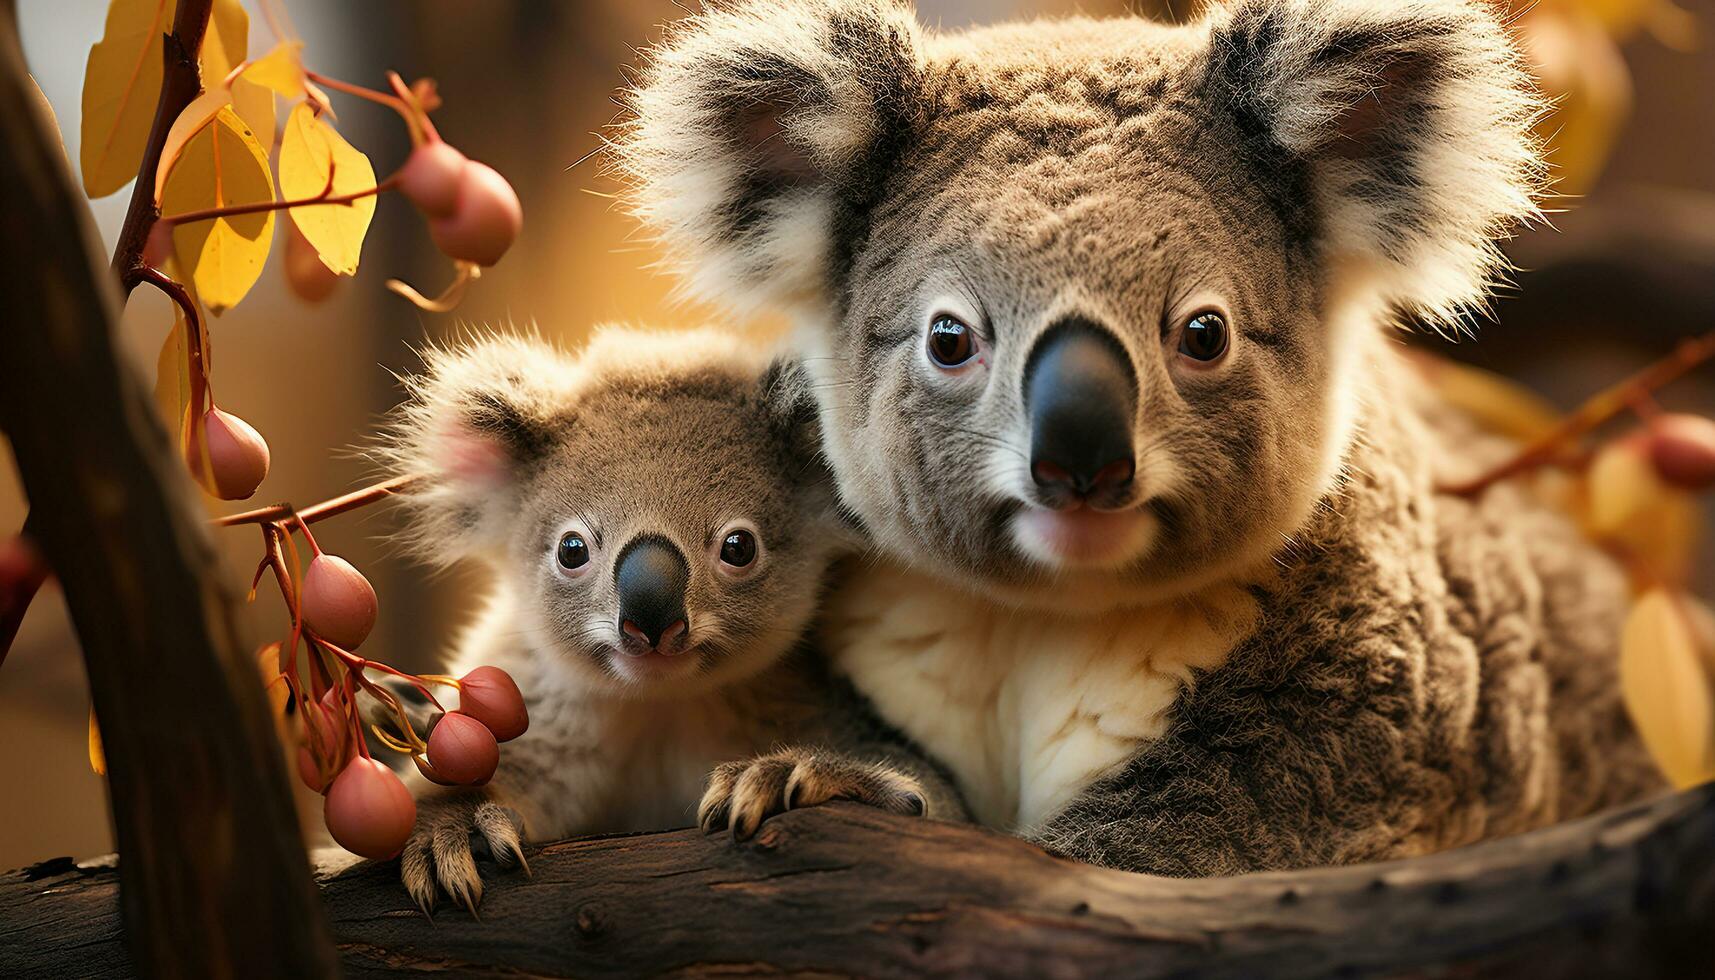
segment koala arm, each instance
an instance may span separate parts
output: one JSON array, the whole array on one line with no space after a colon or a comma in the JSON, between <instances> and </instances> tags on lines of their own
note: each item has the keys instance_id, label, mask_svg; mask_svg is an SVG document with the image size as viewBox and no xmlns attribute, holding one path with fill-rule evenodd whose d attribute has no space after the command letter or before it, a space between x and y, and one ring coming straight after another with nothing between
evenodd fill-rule
<instances>
[{"instance_id":1,"label":"koala arm","mask_svg":"<svg viewBox=\"0 0 1715 980\"><path fill-rule=\"evenodd\" d=\"M698 822L707 832L727 828L740 839L752 836L764 820L780 813L837 800L858 802L906 815L956 821L970 820L970 813L948 772L908 739L882 721L865 698L844 678L829 672L819 657L801 652L795 655L790 672L791 686L814 702L815 708L809 720L787 733L775 750L716 766L698 808Z\"/></svg>"},{"instance_id":2,"label":"koala arm","mask_svg":"<svg viewBox=\"0 0 1715 980\"><path fill-rule=\"evenodd\" d=\"M1028 837L1058 854L1107 867L1175 877L1200 877L1346 863L1423 852L1450 843L1440 838L1461 826L1460 780L1440 762L1425 759L1426 721L1410 712L1409 671L1402 666L1396 675L1362 676L1365 665L1386 672L1386 665L1358 656L1315 660L1275 684L1234 682L1211 676L1180 704L1180 718L1171 730L1104 779L1092 785Z\"/></svg>"}]
</instances>

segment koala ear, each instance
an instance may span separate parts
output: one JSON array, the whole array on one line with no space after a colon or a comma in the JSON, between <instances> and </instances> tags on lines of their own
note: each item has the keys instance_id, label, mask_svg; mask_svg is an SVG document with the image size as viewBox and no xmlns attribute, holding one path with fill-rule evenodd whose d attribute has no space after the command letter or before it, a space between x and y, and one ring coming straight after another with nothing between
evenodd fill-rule
<instances>
[{"instance_id":1,"label":"koala ear","mask_svg":"<svg viewBox=\"0 0 1715 980\"><path fill-rule=\"evenodd\" d=\"M1478 305L1506 264L1496 245L1519 222L1536 216L1546 178L1532 127L1544 107L1497 13L1480 0L1243 0L1213 15L1209 68L1210 98L1231 108L1245 137L1249 154L1272 179L1302 173L1314 203L1313 228L1330 255L1360 261L1372 274L1382 298L1437 325L1450 324Z\"/></svg>"},{"instance_id":2,"label":"koala ear","mask_svg":"<svg viewBox=\"0 0 1715 980\"><path fill-rule=\"evenodd\" d=\"M690 293L743 314L767 303L795 304L825 294L838 227L871 191L920 108L920 30L913 16L890 0L728 0L670 26L665 40L648 55L640 83L627 94L633 117L616 142L618 169L633 183L632 210L662 242Z\"/></svg>"},{"instance_id":3,"label":"koala ear","mask_svg":"<svg viewBox=\"0 0 1715 980\"><path fill-rule=\"evenodd\" d=\"M791 458L820 466L822 458L819 414L809 376L799 362L783 356L770 363L758 381L762 400L771 427Z\"/></svg>"},{"instance_id":4,"label":"koala ear","mask_svg":"<svg viewBox=\"0 0 1715 980\"><path fill-rule=\"evenodd\" d=\"M493 336L453 348L424 351L425 372L403 378L408 397L385 432L377 455L394 475L419 474L422 478L405 492L405 501L414 513L406 538L424 558L447 564L473 552L500 533L518 475L548 456L569 420L569 393L575 388L577 373L571 359L542 341Z\"/></svg>"}]
</instances>

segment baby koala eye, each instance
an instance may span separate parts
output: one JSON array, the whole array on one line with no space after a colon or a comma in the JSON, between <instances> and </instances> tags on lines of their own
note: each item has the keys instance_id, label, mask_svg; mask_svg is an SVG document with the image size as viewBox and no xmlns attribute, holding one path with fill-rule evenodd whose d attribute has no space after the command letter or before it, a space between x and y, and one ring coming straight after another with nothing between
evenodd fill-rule
<instances>
[{"instance_id":1,"label":"baby koala eye","mask_svg":"<svg viewBox=\"0 0 1715 980\"><path fill-rule=\"evenodd\" d=\"M749 530L737 529L726 535L722 542L719 554L720 561L724 564L736 569L748 568L755 560L757 553L757 544L754 536Z\"/></svg>"},{"instance_id":2,"label":"baby koala eye","mask_svg":"<svg viewBox=\"0 0 1715 980\"><path fill-rule=\"evenodd\" d=\"M568 532L561 538L557 547L557 561L561 568L568 572L575 572L586 566L590 559L590 550L586 541L577 531Z\"/></svg>"},{"instance_id":3,"label":"baby koala eye","mask_svg":"<svg viewBox=\"0 0 1715 980\"><path fill-rule=\"evenodd\" d=\"M716 570L722 577L734 580L746 578L755 573L762 563L763 546L757 533L747 521L733 521L711 540L710 553Z\"/></svg>"},{"instance_id":4,"label":"baby koala eye","mask_svg":"<svg viewBox=\"0 0 1715 980\"><path fill-rule=\"evenodd\" d=\"M931 323L927 344L929 356L938 367L949 369L957 368L968 362L977 351L973 329L957 318L947 314L939 314Z\"/></svg>"},{"instance_id":5,"label":"baby koala eye","mask_svg":"<svg viewBox=\"0 0 1715 980\"><path fill-rule=\"evenodd\" d=\"M1189 321L1181 333L1179 348L1180 353L1196 361L1207 363L1217 360L1227 352L1230 343L1227 323L1219 313L1210 311L1198 314Z\"/></svg>"}]
</instances>

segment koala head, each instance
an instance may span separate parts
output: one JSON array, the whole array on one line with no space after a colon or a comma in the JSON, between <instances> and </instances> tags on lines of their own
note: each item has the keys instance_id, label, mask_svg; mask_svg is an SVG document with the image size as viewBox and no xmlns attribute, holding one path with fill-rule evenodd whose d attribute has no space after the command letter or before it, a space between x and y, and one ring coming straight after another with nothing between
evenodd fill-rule
<instances>
[{"instance_id":1,"label":"koala head","mask_svg":"<svg viewBox=\"0 0 1715 980\"><path fill-rule=\"evenodd\" d=\"M823 576L841 540L833 496L818 459L814 409L794 371L762 362L740 339L715 332L648 333L607 329L576 357L534 340L498 337L425 353L426 373L406 379L409 395L383 448L390 470L424 475L405 496L412 515L406 540L417 555L439 564L473 557L490 564L521 610L518 629L538 651L556 653L593 683L630 694L669 694L713 687L761 669L791 647L813 615Z\"/></svg>"},{"instance_id":2,"label":"koala head","mask_svg":"<svg viewBox=\"0 0 1715 980\"><path fill-rule=\"evenodd\" d=\"M1010 602L1098 606L1175 596L1273 555L1338 482L1385 344L1383 325L1402 314L1455 328L1502 266L1495 242L1534 210L1543 177L1531 129L1541 107L1501 22L1479 0L1239 0L1183 27L1134 19L1040 21L938 35L887 0L755 0L719 3L671 28L629 97L634 116L617 142L638 211L700 296L738 306L769 304L793 311L841 495L883 547Z\"/></svg>"}]
</instances>

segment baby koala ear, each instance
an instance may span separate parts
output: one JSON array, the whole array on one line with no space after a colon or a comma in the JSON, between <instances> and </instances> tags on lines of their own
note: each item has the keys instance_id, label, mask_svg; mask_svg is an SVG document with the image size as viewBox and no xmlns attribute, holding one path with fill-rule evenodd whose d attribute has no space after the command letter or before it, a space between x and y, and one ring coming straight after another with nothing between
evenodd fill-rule
<instances>
[{"instance_id":1,"label":"baby koala ear","mask_svg":"<svg viewBox=\"0 0 1715 980\"><path fill-rule=\"evenodd\" d=\"M912 14L891 0L739 0L706 4L706 10L669 26L665 40L648 54L640 81L626 99L633 116L617 141L616 167L633 183L632 208L681 268L688 292L742 314L769 303L800 303L824 294L832 242L846 206L867 194L919 110L920 30Z\"/></svg>"},{"instance_id":2,"label":"baby koala ear","mask_svg":"<svg viewBox=\"0 0 1715 980\"><path fill-rule=\"evenodd\" d=\"M495 336L451 348L433 348L424 352L425 372L403 378L408 397L384 435L379 455L394 475L418 474L422 478L405 492L405 501L414 513L409 538L426 559L449 563L478 549L503 531L504 517L519 475L551 454L568 419L569 396L577 381L573 359L547 344L533 339Z\"/></svg>"},{"instance_id":3,"label":"baby koala ear","mask_svg":"<svg viewBox=\"0 0 1715 980\"><path fill-rule=\"evenodd\" d=\"M820 419L809 375L796 360L783 356L770 363L759 380L762 401L770 426L791 459L802 461L805 466L823 467Z\"/></svg>"},{"instance_id":4,"label":"baby koala ear","mask_svg":"<svg viewBox=\"0 0 1715 980\"><path fill-rule=\"evenodd\" d=\"M1480 303L1506 264L1495 242L1509 235L1519 221L1536 217L1546 175L1532 127L1545 107L1495 9L1481 0L1241 0L1213 15L1207 86L1212 101L1231 110L1247 143L1244 150L1290 208L1295 175L1304 175L1314 208L1313 228L1331 257L1357 259L1374 275L1382 298L1437 325L1451 324Z\"/></svg>"}]
</instances>

